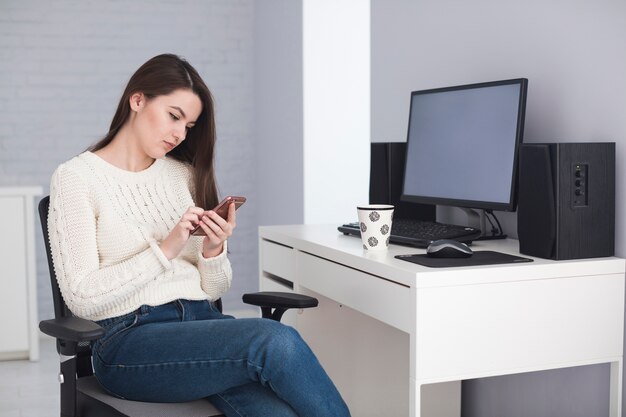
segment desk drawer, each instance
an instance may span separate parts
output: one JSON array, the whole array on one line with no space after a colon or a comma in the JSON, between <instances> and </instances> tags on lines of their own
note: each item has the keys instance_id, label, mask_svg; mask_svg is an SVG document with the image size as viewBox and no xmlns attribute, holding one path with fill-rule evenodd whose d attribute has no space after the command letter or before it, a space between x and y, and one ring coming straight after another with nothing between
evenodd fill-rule
<instances>
[{"instance_id":1,"label":"desk drawer","mask_svg":"<svg viewBox=\"0 0 626 417\"><path fill-rule=\"evenodd\" d=\"M261 271L261 275L268 273L283 280L293 283L296 269L296 258L294 249L263 239L262 238L260 247Z\"/></svg>"},{"instance_id":2,"label":"desk drawer","mask_svg":"<svg viewBox=\"0 0 626 417\"><path fill-rule=\"evenodd\" d=\"M410 307L411 302L410 288L362 271L350 268L334 262L298 251L297 256L297 263L298 281L300 285L356 310L360 312L409 333L411 320Z\"/></svg>"}]
</instances>

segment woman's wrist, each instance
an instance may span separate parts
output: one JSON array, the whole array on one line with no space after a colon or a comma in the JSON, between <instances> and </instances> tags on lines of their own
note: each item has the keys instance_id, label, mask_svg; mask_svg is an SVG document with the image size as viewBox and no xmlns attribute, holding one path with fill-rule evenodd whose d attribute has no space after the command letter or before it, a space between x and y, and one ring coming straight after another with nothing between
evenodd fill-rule
<instances>
[{"instance_id":1,"label":"woman's wrist","mask_svg":"<svg viewBox=\"0 0 626 417\"><path fill-rule=\"evenodd\" d=\"M165 257L169 260L173 259L174 256L171 256L170 252L169 254L169 250L165 241L164 241L159 244L159 248Z\"/></svg>"},{"instance_id":2,"label":"woman's wrist","mask_svg":"<svg viewBox=\"0 0 626 417\"><path fill-rule=\"evenodd\" d=\"M211 248L203 247L202 256L206 259L212 258L217 256L221 254L223 250L223 243L218 246L213 248Z\"/></svg>"}]
</instances>

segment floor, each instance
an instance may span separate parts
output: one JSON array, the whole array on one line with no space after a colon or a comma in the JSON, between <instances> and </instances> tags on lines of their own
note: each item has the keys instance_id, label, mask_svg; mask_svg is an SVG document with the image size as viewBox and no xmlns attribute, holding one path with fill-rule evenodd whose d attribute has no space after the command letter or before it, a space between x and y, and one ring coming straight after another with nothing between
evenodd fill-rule
<instances>
[{"instance_id":1,"label":"floor","mask_svg":"<svg viewBox=\"0 0 626 417\"><path fill-rule=\"evenodd\" d=\"M56 352L55 341L50 338L42 338L40 342L40 359L37 363L26 360L14 361L0 361L0 417L58 417L60 413L59 394L59 384L56 379L59 371L59 358Z\"/></svg>"}]
</instances>

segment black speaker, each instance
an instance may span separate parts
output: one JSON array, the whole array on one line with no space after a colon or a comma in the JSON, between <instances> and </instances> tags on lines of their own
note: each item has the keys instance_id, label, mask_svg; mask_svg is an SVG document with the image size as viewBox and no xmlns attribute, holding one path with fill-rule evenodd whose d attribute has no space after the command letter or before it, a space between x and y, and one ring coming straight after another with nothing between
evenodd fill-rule
<instances>
[{"instance_id":1,"label":"black speaker","mask_svg":"<svg viewBox=\"0 0 626 417\"><path fill-rule=\"evenodd\" d=\"M394 213L395 218L415 219L429 221L435 221L436 209L435 205L419 204L400 201L400 196L402 192L406 154L406 143L402 142L386 142L384 143L371 143L371 150L370 179L369 199L371 204L391 204L395 206Z\"/></svg>"},{"instance_id":2,"label":"black speaker","mask_svg":"<svg viewBox=\"0 0 626 417\"><path fill-rule=\"evenodd\" d=\"M518 208L518 234L521 253L533 256L558 260L614 256L615 234L615 143L550 143L546 144L523 144L520 149Z\"/></svg>"}]
</instances>

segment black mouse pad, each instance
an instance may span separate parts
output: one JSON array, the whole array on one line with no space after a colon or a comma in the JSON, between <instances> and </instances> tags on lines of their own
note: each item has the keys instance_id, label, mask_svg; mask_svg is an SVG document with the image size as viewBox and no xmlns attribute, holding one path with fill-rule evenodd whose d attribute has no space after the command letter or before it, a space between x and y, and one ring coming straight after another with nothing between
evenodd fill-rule
<instances>
[{"instance_id":1,"label":"black mouse pad","mask_svg":"<svg viewBox=\"0 0 626 417\"><path fill-rule=\"evenodd\" d=\"M532 259L516 256L493 251L475 251L471 257L465 258L433 258L425 254L403 255L397 255L395 258L433 268L454 267L474 266L513 263L532 262Z\"/></svg>"}]
</instances>

